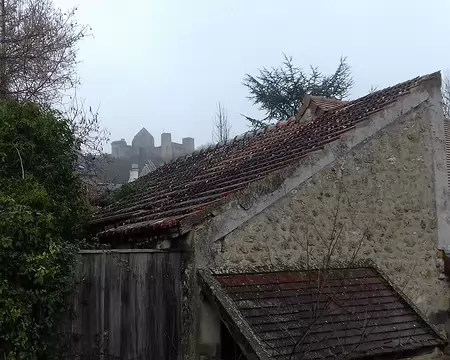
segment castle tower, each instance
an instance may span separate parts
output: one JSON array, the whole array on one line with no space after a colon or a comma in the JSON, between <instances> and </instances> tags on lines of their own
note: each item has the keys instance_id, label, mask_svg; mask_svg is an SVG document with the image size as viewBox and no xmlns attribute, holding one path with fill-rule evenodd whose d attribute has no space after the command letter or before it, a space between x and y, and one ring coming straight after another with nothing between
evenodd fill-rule
<instances>
[{"instance_id":1,"label":"castle tower","mask_svg":"<svg viewBox=\"0 0 450 360\"><path fill-rule=\"evenodd\" d=\"M171 133L162 133L161 136L161 156L163 160L167 162L171 160L173 157L173 153L171 137Z\"/></svg>"},{"instance_id":2,"label":"castle tower","mask_svg":"<svg viewBox=\"0 0 450 360\"><path fill-rule=\"evenodd\" d=\"M154 137L144 128L142 128L134 137L132 143L132 151L135 155L142 156L148 156L152 151L154 147Z\"/></svg>"},{"instance_id":3,"label":"castle tower","mask_svg":"<svg viewBox=\"0 0 450 360\"><path fill-rule=\"evenodd\" d=\"M190 153L194 152L195 148L194 141L194 139L190 137L187 137L182 139L183 148L184 148L186 154L190 154Z\"/></svg>"},{"instance_id":4,"label":"castle tower","mask_svg":"<svg viewBox=\"0 0 450 360\"><path fill-rule=\"evenodd\" d=\"M111 153L114 158L119 158L127 156L127 151L128 147L126 142L125 139L122 138L121 140L117 141L113 141L111 144Z\"/></svg>"}]
</instances>

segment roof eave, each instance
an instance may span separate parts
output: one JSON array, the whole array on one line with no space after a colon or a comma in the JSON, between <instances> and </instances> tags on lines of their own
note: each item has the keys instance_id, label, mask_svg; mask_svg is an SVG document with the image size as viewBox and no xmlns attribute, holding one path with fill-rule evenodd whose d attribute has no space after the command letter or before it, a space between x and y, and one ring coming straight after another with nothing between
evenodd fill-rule
<instances>
[{"instance_id":1,"label":"roof eave","mask_svg":"<svg viewBox=\"0 0 450 360\"><path fill-rule=\"evenodd\" d=\"M224 323L248 360L270 360L269 356L261 344L257 340L256 336L253 331L226 294L223 291L221 286L208 270L198 270L198 276L199 282L202 290L210 302L216 309L219 313Z\"/></svg>"},{"instance_id":2,"label":"roof eave","mask_svg":"<svg viewBox=\"0 0 450 360\"><path fill-rule=\"evenodd\" d=\"M431 328L433 332L436 336L442 342L440 346L443 347L447 345L448 341L439 331L437 327L427 320L425 315L406 295L396 284L392 282L389 278L383 271L376 263L372 261L372 267L380 276L385 281L390 285L402 300L416 312L419 317L425 324Z\"/></svg>"}]
</instances>

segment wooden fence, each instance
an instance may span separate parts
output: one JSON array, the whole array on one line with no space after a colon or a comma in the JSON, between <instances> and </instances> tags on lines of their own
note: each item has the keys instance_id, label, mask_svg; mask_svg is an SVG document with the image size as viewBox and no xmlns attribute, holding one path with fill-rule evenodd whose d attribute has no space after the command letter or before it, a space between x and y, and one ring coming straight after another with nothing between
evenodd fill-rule
<instances>
[{"instance_id":1,"label":"wooden fence","mask_svg":"<svg viewBox=\"0 0 450 360\"><path fill-rule=\"evenodd\" d=\"M160 252L145 250L117 250L112 252L94 251L84 251L80 253L80 272L82 277L73 300L73 315L66 331L69 335L68 354L69 359L129 360L181 359L181 312L182 290L181 285L182 263L182 252Z\"/></svg>"}]
</instances>

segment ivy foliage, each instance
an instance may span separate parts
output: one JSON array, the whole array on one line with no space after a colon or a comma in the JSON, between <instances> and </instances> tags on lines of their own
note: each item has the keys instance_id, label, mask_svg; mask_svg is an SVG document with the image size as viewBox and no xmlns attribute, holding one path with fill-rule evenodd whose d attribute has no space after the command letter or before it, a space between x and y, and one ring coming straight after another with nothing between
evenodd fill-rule
<instances>
[{"instance_id":1,"label":"ivy foliage","mask_svg":"<svg viewBox=\"0 0 450 360\"><path fill-rule=\"evenodd\" d=\"M0 358L9 360L24 359L48 359L60 356L61 326L64 316L67 312L66 303L67 295L73 290L75 275L75 256L87 213L81 182L74 172L74 163L80 146L69 125L57 112L43 110L36 105L1 102L0 107L0 331Z\"/></svg>"},{"instance_id":2,"label":"ivy foliage","mask_svg":"<svg viewBox=\"0 0 450 360\"><path fill-rule=\"evenodd\" d=\"M136 184L131 183L127 183L122 185L119 189L115 190L109 197L108 202L112 204L113 203L119 204L125 201L130 197L136 194L138 191Z\"/></svg>"}]
</instances>

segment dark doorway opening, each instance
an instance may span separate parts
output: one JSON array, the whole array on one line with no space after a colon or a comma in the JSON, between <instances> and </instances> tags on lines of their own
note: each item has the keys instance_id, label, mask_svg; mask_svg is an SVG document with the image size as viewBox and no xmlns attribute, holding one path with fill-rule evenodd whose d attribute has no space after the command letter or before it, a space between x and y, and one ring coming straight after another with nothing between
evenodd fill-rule
<instances>
[{"instance_id":1,"label":"dark doorway opening","mask_svg":"<svg viewBox=\"0 0 450 360\"><path fill-rule=\"evenodd\" d=\"M236 342L223 322L221 322L221 360L247 360L241 350L239 346Z\"/></svg>"}]
</instances>

